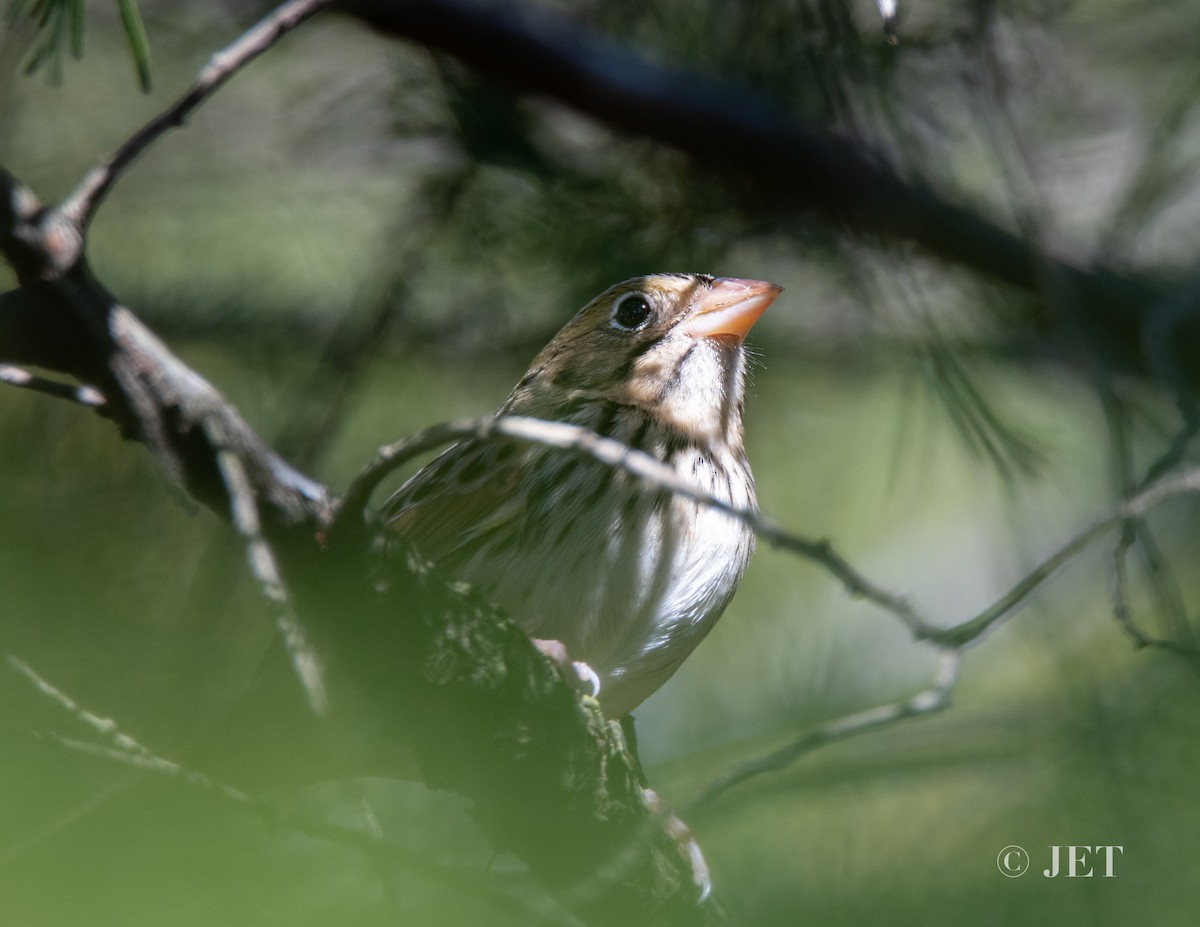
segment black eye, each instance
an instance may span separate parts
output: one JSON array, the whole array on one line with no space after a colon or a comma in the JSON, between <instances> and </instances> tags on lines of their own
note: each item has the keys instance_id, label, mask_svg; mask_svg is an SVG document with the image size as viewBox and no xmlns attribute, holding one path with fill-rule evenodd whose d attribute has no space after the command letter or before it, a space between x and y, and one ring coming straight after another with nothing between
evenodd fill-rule
<instances>
[{"instance_id":1,"label":"black eye","mask_svg":"<svg viewBox=\"0 0 1200 927\"><path fill-rule=\"evenodd\" d=\"M651 306L645 297L639 294L634 294L622 298L613 312L612 319L618 327L629 330L637 329L644 324L651 314Z\"/></svg>"}]
</instances>

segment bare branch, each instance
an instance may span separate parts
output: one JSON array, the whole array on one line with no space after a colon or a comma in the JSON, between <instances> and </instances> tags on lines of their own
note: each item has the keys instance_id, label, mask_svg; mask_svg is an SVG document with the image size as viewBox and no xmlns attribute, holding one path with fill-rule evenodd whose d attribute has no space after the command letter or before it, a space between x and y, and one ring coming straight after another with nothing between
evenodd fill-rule
<instances>
[{"instance_id":1,"label":"bare branch","mask_svg":"<svg viewBox=\"0 0 1200 927\"><path fill-rule=\"evenodd\" d=\"M67 223L57 221L55 212L46 208L32 191L0 166L0 253L14 270L19 281L26 285L61 272L76 263L82 253L82 237Z\"/></svg>"},{"instance_id":2,"label":"bare branch","mask_svg":"<svg viewBox=\"0 0 1200 927\"><path fill-rule=\"evenodd\" d=\"M384 857L389 864L397 863L459 891L464 890L516 915L524 915L527 922L550 925L573 923L529 908L464 872L430 862L426 855L409 851L387 840L379 829L368 825L362 830L334 824L305 813L282 809L247 792L156 753L126 732L111 718L102 718L85 708L15 655L8 654L5 658L10 667L61 708L74 720L101 737L104 743L85 741L51 732L25 732L35 740L50 743L70 752L99 758L174 781L186 787L233 804L256 816L270 827L285 828L337 845L357 850L373 858Z\"/></svg>"},{"instance_id":3,"label":"bare branch","mask_svg":"<svg viewBox=\"0 0 1200 927\"><path fill-rule=\"evenodd\" d=\"M850 594L869 600L898 616L918 637L935 637L939 632L902 596L891 594L859 574L825 539L814 540L791 533L753 509L736 506L688 483L672 468L651 455L571 423L512 416L488 416L442 423L379 449L371 463L352 481L334 516L334 525L344 524L347 517L362 517L378 482L415 457L443 445L467 438L508 439L576 451L641 478L647 489L665 490L727 513L749 525L760 537L777 547L819 563L840 580Z\"/></svg>"},{"instance_id":4,"label":"bare branch","mask_svg":"<svg viewBox=\"0 0 1200 927\"><path fill-rule=\"evenodd\" d=\"M1166 556L1159 549L1146 518L1131 518L1123 521L1112 556L1113 569L1110 585L1110 595L1114 619L1137 647L1154 646L1187 655L1200 655L1193 642L1195 637L1187 618L1187 611ZM1194 414L1189 414L1190 400L1181 403L1186 421L1159 457L1150 464L1140 482L1136 481L1127 410L1119 400L1111 383L1103 381L1098 384L1107 421L1115 473L1123 497L1129 497L1139 489L1151 485L1179 464L1200 423ZM1160 613L1173 627L1179 640L1159 638L1143 631L1135 619L1129 597L1128 554L1139 542Z\"/></svg>"},{"instance_id":5,"label":"bare branch","mask_svg":"<svg viewBox=\"0 0 1200 927\"><path fill-rule=\"evenodd\" d=\"M201 375L184 364L92 275L83 256L83 230L97 205L127 165L170 124L170 111L123 148L59 209L46 210L9 183L0 248L14 262L23 285L0 304L0 359L48 367L97 386L125 436L142 440L171 477L202 503L231 518L247 545L251 570L268 596L314 704L324 704L324 691L315 686L315 650L300 633L290 602L299 602L324 655L346 667L384 725L413 745L426 782L467 796L489 838L523 857L546 885L596 917L618 922L699 923L708 916L688 887L693 872L686 854L645 806L635 764L617 728L567 686L521 630L486 604L451 587L387 545L345 544L333 550L320 542L331 518L326 489L284 462ZM548 842L543 815L551 818L567 843ZM621 877L608 881L596 876L616 856ZM233 72L217 59L212 87ZM181 118L204 94L200 95L173 111ZM287 9L316 9L293 3ZM537 812L513 815L514 808Z\"/></svg>"},{"instance_id":6,"label":"bare branch","mask_svg":"<svg viewBox=\"0 0 1200 927\"><path fill-rule=\"evenodd\" d=\"M579 452L641 478L647 489L665 490L720 510L748 524L764 540L818 563L840 580L851 594L866 598L898 617L917 638L941 646L940 664L931 687L906 700L882 706L834 721L767 757L752 762L712 784L697 802L702 802L758 774L782 768L813 749L841 739L945 708L958 677L962 650L982 640L995 626L1015 613L1041 585L1101 535L1141 515L1164 500L1180 494L1200 492L1200 468L1186 471L1130 497L1116 510L1075 535L984 610L961 623L943 629L932 624L902 597L886 592L860 574L825 541L815 541L794 535L752 510L734 506L687 483L673 469L652 456L573 424L517 417L493 416L441 424L380 449L372 463L353 481L335 516L335 522L364 511L374 490L386 475L421 453L462 438L516 440ZM1153 641L1184 653L1186 647Z\"/></svg>"},{"instance_id":7,"label":"bare branch","mask_svg":"<svg viewBox=\"0 0 1200 927\"><path fill-rule=\"evenodd\" d=\"M1171 479L1164 480L1127 499L1120 507L1075 535L1012 587L1008 592L972 618L927 636L932 641L953 646L960 646L978 641L997 624L1013 614L1039 586L1097 538L1130 519L1139 517L1164 500L1178 495L1200 492L1200 468L1185 471Z\"/></svg>"},{"instance_id":8,"label":"bare branch","mask_svg":"<svg viewBox=\"0 0 1200 927\"><path fill-rule=\"evenodd\" d=\"M6 364L0 364L0 382L15 387L27 389L70 401L103 412L106 400L96 389L87 385L74 385L38 376L18 367Z\"/></svg>"},{"instance_id":9,"label":"bare branch","mask_svg":"<svg viewBox=\"0 0 1200 927\"><path fill-rule=\"evenodd\" d=\"M310 709L318 716L326 716L328 709L328 699L320 658L294 612L272 548L264 536L254 490L238 453L232 446L219 418L211 416L204 421L204 428L215 450L216 462L229 495L231 510L231 521L246 545L249 568L274 612L276 624L297 676L305 692Z\"/></svg>"},{"instance_id":10,"label":"bare branch","mask_svg":"<svg viewBox=\"0 0 1200 927\"><path fill-rule=\"evenodd\" d=\"M819 746L945 707L954 688L963 650L1011 615L1052 575L1100 535L1175 494L1200 491L1200 470L1151 484L1106 518L1080 532L977 616L947 629L935 626L907 600L871 583L824 540L810 540L690 486L665 464L620 443L564 423L490 417L442 425L383 449L331 513L322 487L286 465L200 376L182 363L91 277L83 260L83 231L112 186L141 153L203 103L225 80L327 2L292 0L212 60L191 90L93 170L57 210L45 210L7 175L0 175L0 248L17 269L26 299L38 281L53 289L57 316L73 326L72 357L58 368L96 386L127 433L144 441L173 477L231 519L246 545L251 571L266 594L315 712L324 713L325 694L316 652L297 622L290 593L313 610L318 629L337 641L378 708L394 703L397 690L416 699L436 691L457 715L402 719L414 727L435 787L453 788L471 797L505 847L519 844L536 872L567 895L580 885L599 896L609 889L591 864L615 844L626 848L630 868L648 861L638 879L615 879L622 911L662 903L661 873L682 871L668 852L646 852L653 830L643 807L629 798L640 785L622 743L597 712L555 688L556 680L521 632L481 604L433 582L416 567L397 569L374 587L363 580L370 569L387 570L355 545L324 560L319 575L303 576L320 529L361 520L379 480L415 454L463 437L526 441L575 451L638 476L648 488L672 492L740 518L768 542L819 563L854 593L895 614L917 638L942 646L939 669L930 687L910 698L839 719L713 785L705 798L768 769L777 769ZM544 22L450 0L412 0L402 3L345 3L347 7L531 90L548 93L627 130L644 134L690 153L701 164L737 174L788 209L814 208L856 229L903 238L1032 291L1061 287L1090 310L1125 354L1155 372L1177 375L1168 360L1148 363L1139 338L1152 288L1136 280L1044 260L1035 247L891 172L861 150L817 135L728 87L649 65L548 17ZM557 754L538 764L526 763L530 738L547 716L561 723L577 767L596 759L600 787L585 795L575 779L567 796ZM511 807L536 804L573 816L563 829L598 842L576 860L552 859L541 833L511 822ZM1176 309L1151 319L1148 342L1177 349L1197 321L1190 294L1182 293ZM184 772L136 744L114 744L111 753L166 775ZM47 684L41 689L99 733L109 728ZM495 725L495 706L512 695L520 717L502 730ZM351 602L356 610L352 629L337 628L329 601ZM308 544L302 555L287 545L272 547L271 529ZM501 777L462 761L462 756L497 763ZM330 582L355 595L321 597ZM41 350L55 340L43 320Z\"/></svg>"},{"instance_id":11,"label":"bare branch","mask_svg":"<svg viewBox=\"0 0 1200 927\"><path fill-rule=\"evenodd\" d=\"M191 88L171 106L136 132L101 164L89 172L58 209L79 229L86 228L98 207L117 180L132 163L170 129L182 126L190 114L241 68L269 49L287 33L332 4L330 0L289 0L224 49L214 54Z\"/></svg>"},{"instance_id":12,"label":"bare branch","mask_svg":"<svg viewBox=\"0 0 1200 927\"><path fill-rule=\"evenodd\" d=\"M371 464L354 479L334 515L334 526L344 524L349 517L363 517L373 491L384 477L416 456L453 441L474 437L482 440L509 439L575 451L639 477L647 489L668 491L724 512L744 522L768 543L817 563L840 580L851 595L866 599L899 618L918 640L959 648L974 642L1021 607L1030 595L1094 540L1129 518L1139 516L1168 497L1200 491L1200 469L1186 471L1172 479L1158 483L1129 498L1121 507L1075 535L984 610L970 618L948 627L938 626L910 604L905 597L888 592L861 574L825 540L815 540L794 534L754 510L733 505L690 484L657 458L581 427L568 423L512 416L490 416L439 424L380 449Z\"/></svg>"},{"instance_id":13,"label":"bare branch","mask_svg":"<svg viewBox=\"0 0 1200 927\"><path fill-rule=\"evenodd\" d=\"M482 5L463 0L341 0L339 7L383 31L453 55L472 68L522 92L548 96L596 118L615 129L651 139L685 152L696 164L737 178L738 188L753 191L754 204L802 215L813 211L854 232L909 241L938 256L1034 294L1052 296L1044 302L1050 311L1029 318L1031 328L1070 338L1076 350L1082 329L1096 352L1117 365L1153 374L1139 335L1145 312L1165 290L1160 282L1104 267L1082 267L1050 254L995 222L947 199L919 181L902 179L880 153L809 127L744 87L646 61L616 42L544 7L518 4ZM1194 314L1175 328L1180 357L1200 354L1200 314ZM1200 367L1188 369L1189 383L1200 381ZM1083 321L1072 306L1087 306Z\"/></svg>"},{"instance_id":14,"label":"bare branch","mask_svg":"<svg viewBox=\"0 0 1200 927\"><path fill-rule=\"evenodd\" d=\"M751 761L711 783L692 804L692 808L706 804L722 793L752 777L784 768L803 756L823 746L892 725L905 719L937 713L949 706L951 694L958 680L962 651L952 647L940 651L937 670L929 687L902 701L882 705L834 720L806 734L792 743L764 757Z\"/></svg>"},{"instance_id":15,"label":"bare branch","mask_svg":"<svg viewBox=\"0 0 1200 927\"><path fill-rule=\"evenodd\" d=\"M82 707L63 691L45 679L24 661L12 654L7 654L5 658L11 669L28 680L39 692L55 703L74 720L87 728L111 745L113 749L127 756L147 758L152 756L149 750L133 738L122 731L114 719L101 717Z\"/></svg>"},{"instance_id":16,"label":"bare branch","mask_svg":"<svg viewBox=\"0 0 1200 927\"><path fill-rule=\"evenodd\" d=\"M1110 590L1114 618L1137 647L1156 647L1187 657L1200 657L1200 651L1195 642L1195 635L1187 621L1186 609L1165 557L1159 549L1145 519L1130 519L1123 523L1120 537L1112 555L1113 572ZM1180 639L1174 640L1149 634L1137 624L1129 600L1128 555L1135 544L1139 544L1144 556L1159 610L1173 626Z\"/></svg>"},{"instance_id":17,"label":"bare branch","mask_svg":"<svg viewBox=\"0 0 1200 927\"><path fill-rule=\"evenodd\" d=\"M1154 636L1143 630L1136 622L1129 600L1128 554L1134 543L1140 540L1146 544L1145 526L1130 520L1113 552L1113 574L1110 591L1114 618L1136 647L1157 647L1187 656L1198 656L1200 652L1193 646L1177 641ZM1153 564L1155 556L1148 554Z\"/></svg>"}]
</instances>

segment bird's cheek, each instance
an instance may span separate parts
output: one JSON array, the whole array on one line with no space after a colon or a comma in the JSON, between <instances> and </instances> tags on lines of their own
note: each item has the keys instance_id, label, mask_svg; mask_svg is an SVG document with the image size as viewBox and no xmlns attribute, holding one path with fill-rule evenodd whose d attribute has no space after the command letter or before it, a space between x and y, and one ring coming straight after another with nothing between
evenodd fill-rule
<instances>
[{"instance_id":1,"label":"bird's cheek","mask_svg":"<svg viewBox=\"0 0 1200 927\"><path fill-rule=\"evenodd\" d=\"M672 378L672 369L660 356L645 355L639 358L631 365L623 383L617 385L622 388L630 402L643 404L657 401L665 384Z\"/></svg>"}]
</instances>

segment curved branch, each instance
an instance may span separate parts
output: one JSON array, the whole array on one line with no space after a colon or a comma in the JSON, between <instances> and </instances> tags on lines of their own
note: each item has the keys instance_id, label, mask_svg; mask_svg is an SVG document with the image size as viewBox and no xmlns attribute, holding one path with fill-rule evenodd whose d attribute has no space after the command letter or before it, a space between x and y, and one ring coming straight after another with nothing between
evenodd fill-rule
<instances>
[{"instance_id":1,"label":"curved branch","mask_svg":"<svg viewBox=\"0 0 1200 927\"><path fill-rule=\"evenodd\" d=\"M962 655L959 648L947 648L941 652L933 680L927 688L904 700L878 706L830 721L771 754L748 762L731 772L713 781L692 803L692 809L707 804L724 792L753 777L785 768L803 756L821 747L889 726L906 719L940 712L949 706L952 692L958 681Z\"/></svg>"},{"instance_id":2,"label":"curved branch","mask_svg":"<svg viewBox=\"0 0 1200 927\"><path fill-rule=\"evenodd\" d=\"M269 49L285 34L332 4L330 0L291 0L279 7L230 45L213 55L190 90L172 105L140 129L99 165L91 170L59 207L65 217L78 228L85 229L101 203L117 180L134 161L170 129L180 127L192 113L241 68Z\"/></svg>"},{"instance_id":3,"label":"curved branch","mask_svg":"<svg viewBox=\"0 0 1200 927\"><path fill-rule=\"evenodd\" d=\"M916 639L956 649L977 642L997 624L1014 614L1028 600L1029 596L1097 538L1169 498L1186 493L1200 492L1200 468L1189 470L1150 486L1127 499L1121 506L1073 536L989 606L971 618L942 627L923 614L904 596L889 592L865 576L833 548L828 539L813 539L794 534L754 509L734 505L691 484L670 467L653 456L574 424L516 416L486 416L439 424L380 449L371 463L353 480L345 496L335 504L330 533L341 530L354 518L366 517L370 497L384 477L418 455L461 439L512 440L575 451L640 478L646 490L663 490L688 498L737 518L773 546L817 563L838 579L852 596L866 599L900 619Z\"/></svg>"},{"instance_id":4,"label":"curved branch","mask_svg":"<svg viewBox=\"0 0 1200 927\"><path fill-rule=\"evenodd\" d=\"M106 192L135 158L285 30L325 5L315 0L293 0L211 64L190 93L128 141L57 209L47 210L6 174L0 174L0 248L17 268L23 289L0 302L0 361L40 363L96 386L123 431L145 442L168 472L198 498L234 519L250 548L258 577L269 590L287 584L322 643L350 669L381 715L416 745L428 783L468 795L496 845L514 848L540 877L590 914L616 922L647 923L646 914L685 923L701 918L681 884L688 874L678 848L647 807L635 767L616 728L567 686L516 625L438 579L394 538L374 537L375 548L334 537L323 547L320 530L359 516L381 475L430 436L395 447L353 484L335 519L324 488L283 462L209 383L185 365L92 277L83 259L83 231ZM624 130L641 133L690 153L698 163L743 177L757 193L788 209L815 209L858 230L904 238L1027 290L1067 289L1100 323L1119 355L1143 364L1135 337L1154 289L1139 281L1048 260L1009 232L900 178L857 148L812 133L733 88L649 65L540 11L536 21L451 0L344 4L372 22L440 48L531 91L553 95ZM764 539L820 562L850 589L892 611L920 638L947 645L946 668L933 687L914 698L829 725L820 738L792 746L783 762L814 746L943 706L954 681L960 651L1015 611L1051 574L1095 537L1173 493L1200 491L1197 471L1153 486L1075 538L981 614L949 629L934 628L913 606L867 581L825 542L796 537L753 513L731 507L686 486L663 464L608 439L559 424L495 418L448 426L435 435L437 443L468 434L554 442L637 474L648 484L713 504L750 523ZM572 845L549 844L543 814ZM1169 331L1190 337L1186 307ZM264 544L267 532L280 541L278 555Z\"/></svg>"},{"instance_id":5,"label":"curved branch","mask_svg":"<svg viewBox=\"0 0 1200 927\"><path fill-rule=\"evenodd\" d=\"M994 279L1044 297L1043 314L1033 322L1066 338L1084 332L1108 362L1154 376L1158 372L1143 351L1140 335L1148 312L1170 286L1103 267L1082 267L1044 253L1033 244L969 208L949 201L918 180L905 180L876 153L808 127L747 88L645 61L618 43L546 8L478 4L464 0L343 0L337 6L382 31L451 54L469 66L519 90L556 99L617 129L669 145L687 154L696 164L735 177L739 189L751 191L758 205L799 214L814 211L854 232L910 241L933 254ZM1173 349L1180 358L1200 355L1200 306L1192 299L1186 317L1175 320ZM1200 366L1181 364L1193 386L1200 382Z\"/></svg>"},{"instance_id":6,"label":"curved branch","mask_svg":"<svg viewBox=\"0 0 1200 927\"><path fill-rule=\"evenodd\" d=\"M437 882L444 882L450 889L480 895L492 909L505 911L527 923L553 925L568 923L565 913L557 917L530 909L469 873L433 862L426 855L400 847L373 828L357 829L329 822L311 814L273 804L202 772L162 756L122 729L114 719L100 716L85 708L14 654L6 654L5 659L12 670L27 680L33 688L91 734L97 740L82 740L50 732L26 731L29 738L58 746L63 750L103 759L174 781L191 790L210 795L252 813L269 827L287 828L311 837L377 857L389 865L399 864Z\"/></svg>"},{"instance_id":7,"label":"curved branch","mask_svg":"<svg viewBox=\"0 0 1200 927\"><path fill-rule=\"evenodd\" d=\"M313 671L315 652L339 667L338 688L329 693L333 709L364 696L389 739L411 744L428 783L466 795L493 844L519 854L541 880L584 917L607 923L702 924L712 907L697 907L691 859L646 802L635 761L616 726L605 721L595 702L582 699L520 629L486 604L457 591L384 536L326 537L331 515L327 489L284 462L211 384L184 363L89 272L83 246L86 221L116 177L157 135L231 74L235 63L216 59L208 91L199 89L142 131L62 207L48 210L9 175L0 173L0 251L17 269L21 287L0 297L0 364L32 364L68 374L105 396L105 409L126 436L142 441L174 482L236 526L247 546L253 571L270 598L313 702L324 702ZM321 4L295 2L283 10L312 11ZM252 35L235 48L257 48Z\"/></svg>"},{"instance_id":8,"label":"curved branch","mask_svg":"<svg viewBox=\"0 0 1200 927\"><path fill-rule=\"evenodd\" d=\"M1138 518L1163 501L1180 495L1200 492L1200 468L1192 468L1144 489L1123 502L1117 509L1080 531L1034 568L1005 594L972 618L928 636L930 640L947 645L960 646L978 641L996 625L1013 614L1028 599L1029 595L1096 539L1132 519Z\"/></svg>"}]
</instances>

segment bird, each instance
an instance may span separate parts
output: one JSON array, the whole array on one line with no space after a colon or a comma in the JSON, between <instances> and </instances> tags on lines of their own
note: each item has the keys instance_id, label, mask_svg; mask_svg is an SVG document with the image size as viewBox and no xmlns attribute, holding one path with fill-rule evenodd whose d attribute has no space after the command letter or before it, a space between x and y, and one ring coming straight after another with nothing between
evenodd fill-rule
<instances>
[{"instance_id":1,"label":"bird","mask_svg":"<svg viewBox=\"0 0 1200 927\"><path fill-rule=\"evenodd\" d=\"M752 554L756 536L744 520L693 499L648 486L640 478L572 450L472 436L450 447L407 480L382 507L386 522L442 574L464 583L504 610L549 653L565 654L592 682L605 717L622 719L667 681L711 629L733 597ZM660 273L632 278L609 288L586 304L537 355L496 413L570 423L649 454L668 465L685 482L741 510L757 511L754 479L745 453L743 421L747 364L744 336L783 289L769 282L692 273Z\"/></svg>"}]
</instances>

